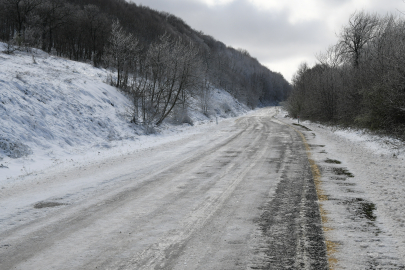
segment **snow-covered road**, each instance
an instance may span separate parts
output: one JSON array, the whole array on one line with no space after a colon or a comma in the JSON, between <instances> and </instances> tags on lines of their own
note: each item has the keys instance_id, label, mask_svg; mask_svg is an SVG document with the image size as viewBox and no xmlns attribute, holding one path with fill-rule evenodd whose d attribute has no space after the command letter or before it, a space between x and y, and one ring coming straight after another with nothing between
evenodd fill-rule
<instances>
[{"instance_id":1,"label":"snow-covered road","mask_svg":"<svg viewBox=\"0 0 405 270\"><path fill-rule=\"evenodd\" d=\"M8 191L1 193L0 202L2 209L0 220L0 269L244 269L251 267L258 269L290 265L298 269L325 269L327 261L315 189L305 149L299 136L291 127L274 121L275 107L214 125L205 131L137 152L63 169L45 172L28 182L10 187Z\"/></svg>"},{"instance_id":2,"label":"snow-covered road","mask_svg":"<svg viewBox=\"0 0 405 270\"><path fill-rule=\"evenodd\" d=\"M0 191L0 269L248 269L281 269L288 266L297 269L326 269L326 244L328 253L329 269L405 269L405 221L403 213L405 186L404 153L398 148L394 154L366 135L359 135L352 131L338 131L311 122L297 123L277 112L278 108L265 108L240 117L191 128L187 131L152 139L143 136L137 144L144 143L149 147L134 147L130 150L117 146L113 152L101 152L99 156L90 155L88 160L65 162L47 169L5 181ZM298 132L305 136L312 157L321 173L321 188L325 199L318 202L305 147ZM318 204L322 207L322 225L320 221Z\"/></svg>"}]
</instances>

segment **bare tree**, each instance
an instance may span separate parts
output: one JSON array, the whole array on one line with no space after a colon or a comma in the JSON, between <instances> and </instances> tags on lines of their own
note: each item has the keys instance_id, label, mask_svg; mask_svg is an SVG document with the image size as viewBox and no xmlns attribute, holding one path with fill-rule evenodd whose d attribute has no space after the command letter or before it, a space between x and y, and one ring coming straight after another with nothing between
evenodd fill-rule
<instances>
[{"instance_id":1,"label":"bare tree","mask_svg":"<svg viewBox=\"0 0 405 270\"><path fill-rule=\"evenodd\" d=\"M106 15L102 13L98 7L94 5L88 5L84 7L84 18L85 28L84 30L86 34L88 41L88 53L89 55L85 58L91 58L91 59L96 67L99 63L103 52L103 46L104 40L108 34L106 33L109 29L108 22Z\"/></svg>"},{"instance_id":2,"label":"bare tree","mask_svg":"<svg viewBox=\"0 0 405 270\"><path fill-rule=\"evenodd\" d=\"M42 42L42 50L50 52L54 45L54 37L55 33L61 26L67 22L67 18L71 16L71 10L65 8L65 1L61 0L46 0L38 9L39 18L37 24L41 28L42 32L41 36Z\"/></svg>"},{"instance_id":3,"label":"bare tree","mask_svg":"<svg viewBox=\"0 0 405 270\"><path fill-rule=\"evenodd\" d=\"M344 56L348 56L352 61L354 67L358 67L361 55L366 45L372 40L376 37L376 30L379 24L379 20L376 14L371 15L363 11L359 12L352 14L349 20L349 24L343 28L340 37L339 46L341 46L341 52Z\"/></svg>"},{"instance_id":4,"label":"bare tree","mask_svg":"<svg viewBox=\"0 0 405 270\"><path fill-rule=\"evenodd\" d=\"M325 52L317 53L316 57L319 63L335 68L339 67L343 63L342 54L342 46L339 46L339 44L337 45L333 45L328 48Z\"/></svg>"},{"instance_id":5,"label":"bare tree","mask_svg":"<svg viewBox=\"0 0 405 270\"><path fill-rule=\"evenodd\" d=\"M3 6L5 10L5 14L7 14L15 23L17 32L15 36L16 36L16 40L19 46L24 42L24 37L23 33L27 26L27 22L29 17L43 2L43 0L3 0Z\"/></svg>"},{"instance_id":6,"label":"bare tree","mask_svg":"<svg viewBox=\"0 0 405 270\"><path fill-rule=\"evenodd\" d=\"M183 103L186 99L186 91L191 90L198 85L199 79L198 73L195 73L199 66L198 51L197 47L191 42L184 44L181 39L177 39L174 43L169 56L169 61L167 82L164 84L166 88L164 92L165 99L164 99L160 117L155 124L160 125L165 118L166 118L183 96Z\"/></svg>"},{"instance_id":7,"label":"bare tree","mask_svg":"<svg viewBox=\"0 0 405 270\"><path fill-rule=\"evenodd\" d=\"M213 58L211 54L207 51L200 53L201 63L200 68L201 80L201 84L199 88L197 94L199 99L201 110L207 117L210 105L211 97L211 93L213 89L212 83L210 81L209 70L210 72L210 66L213 60Z\"/></svg>"},{"instance_id":8,"label":"bare tree","mask_svg":"<svg viewBox=\"0 0 405 270\"><path fill-rule=\"evenodd\" d=\"M142 72L136 73L137 77L133 79L132 90L132 94L137 97L134 100L137 112L134 114L139 115L138 110L141 109L142 121L145 125L160 125L163 121L173 110L177 105L183 105L183 110L188 98L188 91L192 91L195 87L199 86L200 77L198 72L200 63L198 56L198 50L194 44L184 42L180 39L173 40L168 34L162 34L159 39L150 46L147 52L145 61L143 63L144 66L139 68Z\"/></svg>"}]
</instances>

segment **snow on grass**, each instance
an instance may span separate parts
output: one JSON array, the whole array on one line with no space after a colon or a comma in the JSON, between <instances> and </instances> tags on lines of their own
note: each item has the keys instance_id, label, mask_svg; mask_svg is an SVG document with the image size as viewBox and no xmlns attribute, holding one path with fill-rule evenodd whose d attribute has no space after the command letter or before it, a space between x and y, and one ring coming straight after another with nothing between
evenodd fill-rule
<instances>
[{"instance_id":1,"label":"snow on grass","mask_svg":"<svg viewBox=\"0 0 405 270\"><path fill-rule=\"evenodd\" d=\"M33 48L31 52L17 51L11 54L0 53L0 187L21 180L27 175L36 174L47 168L57 165L61 167L73 162L82 162L112 155L116 155L157 144L179 139L187 133L198 132L199 128L191 128L187 125L172 125L169 120L160 127L157 134L150 136L144 136L141 128L129 123L130 100L122 93L115 88L105 83L108 73L105 69L96 68L89 64L76 62L53 56ZM197 125L214 122L215 115L226 117L239 115L245 113L247 109L226 92L219 89L212 92L211 103L213 113L210 118L202 114L198 106L198 100L193 100L189 112L192 121ZM0 42L0 52L5 50L5 44Z\"/></svg>"}]
</instances>

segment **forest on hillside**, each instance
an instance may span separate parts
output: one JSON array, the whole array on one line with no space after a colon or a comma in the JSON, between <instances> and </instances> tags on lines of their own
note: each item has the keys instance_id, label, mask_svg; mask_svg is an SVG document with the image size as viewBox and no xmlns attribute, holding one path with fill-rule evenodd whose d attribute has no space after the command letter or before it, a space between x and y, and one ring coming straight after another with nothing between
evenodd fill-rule
<instances>
[{"instance_id":1,"label":"forest on hillside","mask_svg":"<svg viewBox=\"0 0 405 270\"><path fill-rule=\"evenodd\" d=\"M0 39L8 44L7 54L17 49L39 48L49 53L74 60L90 62L95 66L107 67L113 71L109 82L129 94L134 101L133 122L159 125L177 106L186 110L189 97L194 97L200 100L202 110L208 114L209 104L209 92L216 88L225 89L241 102L252 108L261 105L275 104L286 99L292 88L280 73L273 72L263 66L245 50L229 47L210 36L192 29L182 20L168 13L158 11L121 0L0 0Z\"/></svg>"},{"instance_id":2,"label":"forest on hillside","mask_svg":"<svg viewBox=\"0 0 405 270\"><path fill-rule=\"evenodd\" d=\"M348 24L344 26L338 35L339 39L337 43L318 55L318 62L315 66L311 67L304 63L299 68L293 79L293 89L285 106L291 116L347 127L359 127L381 132L405 139L405 21L403 16L395 16L391 15L381 16L364 12L355 12L350 18Z\"/></svg>"}]
</instances>

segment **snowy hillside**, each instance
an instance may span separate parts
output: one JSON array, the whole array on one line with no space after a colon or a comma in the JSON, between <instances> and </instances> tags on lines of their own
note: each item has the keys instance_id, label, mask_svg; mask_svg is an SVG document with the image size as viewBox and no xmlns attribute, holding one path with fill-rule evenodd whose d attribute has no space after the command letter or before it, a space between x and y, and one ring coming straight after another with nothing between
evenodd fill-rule
<instances>
[{"instance_id":1,"label":"snowy hillside","mask_svg":"<svg viewBox=\"0 0 405 270\"><path fill-rule=\"evenodd\" d=\"M96 68L89 64L76 62L49 55L39 50L33 49L33 53L21 52L17 51L10 55L0 52L0 182L17 176L30 174L64 160L71 159L76 155L100 154L103 150L125 145L125 149L130 149L136 144L153 139L157 141L171 133L174 140L177 133L184 129L190 129L188 125L176 126L164 123L156 135L144 138L142 128L129 123L129 111L131 107L131 103L127 97L115 88L105 83L108 73L105 69ZM246 112L247 108L231 97L226 91L216 90L212 92L211 103L211 118L207 118L199 109L197 99L192 104L188 114L196 125L215 121L216 116L220 118L237 115ZM0 42L0 51L5 51L5 44Z\"/></svg>"}]
</instances>

